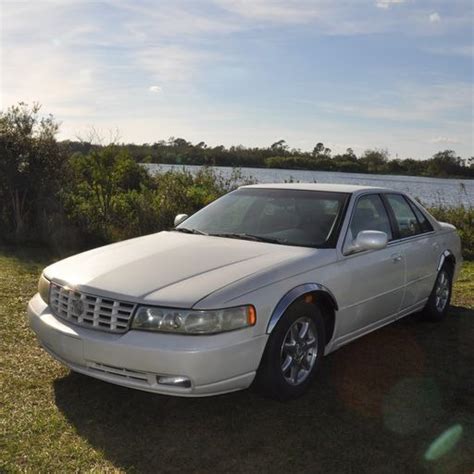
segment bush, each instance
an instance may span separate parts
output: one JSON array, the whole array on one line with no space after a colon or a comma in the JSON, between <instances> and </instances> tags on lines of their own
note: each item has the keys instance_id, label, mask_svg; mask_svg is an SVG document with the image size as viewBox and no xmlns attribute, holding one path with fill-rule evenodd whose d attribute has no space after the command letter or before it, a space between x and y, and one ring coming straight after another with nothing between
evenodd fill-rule
<instances>
[{"instance_id":1,"label":"bush","mask_svg":"<svg viewBox=\"0 0 474 474\"><path fill-rule=\"evenodd\" d=\"M85 237L99 243L104 243L121 238L122 234L127 235L127 222L124 218L136 218L131 214L124 216L122 211L129 208L124 204L133 199L131 195L144 191L151 182L146 170L134 161L126 151L110 144L108 147L93 151L87 155L75 154L68 160L68 179L63 183L62 198L67 214L77 225ZM125 225L124 233L119 231Z\"/></svg>"},{"instance_id":2,"label":"bush","mask_svg":"<svg viewBox=\"0 0 474 474\"><path fill-rule=\"evenodd\" d=\"M112 145L106 148L96 150L87 155L77 154L70 159L70 179L65 185L62 196L67 215L78 226L84 243L89 246L121 240L167 229L173 226L174 217L179 213L192 214L224 194L232 190L245 181L239 171L234 171L229 179L209 168L203 168L194 174L185 169L159 173L153 177L147 174L145 168L136 163L127 152Z\"/></svg>"},{"instance_id":3,"label":"bush","mask_svg":"<svg viewBox=\"0 0 474 474\"><path fill-rule=\"evenodd\" d=\"M433 207L428 207L429 212L439 221L450 223L458 229L462 244L463 256L466 260L474 260L474 207L465 207L462 205L454 208L441 205Z\"/></svg>"},{"instance_id":4,"label":"bush","mask_svg":"<svg viewBox=\"0 0 474 474\"><path fill-rule=\"evenodd\" d=\"M142 233L156 232L162 230L172 228L175 216L180 213L193 214L219 197L235 189L242 184L249 184L252 180L245 180L239 170L235 170L230 177L226 178L212 168L206 166L194 174L185 169L179 170L172 170L164 173L160 173L154 176L152 190L148 190L149 198L134 210L140 215L147 215L146 220L149 224Z\"/></svg>"}]
</instances>

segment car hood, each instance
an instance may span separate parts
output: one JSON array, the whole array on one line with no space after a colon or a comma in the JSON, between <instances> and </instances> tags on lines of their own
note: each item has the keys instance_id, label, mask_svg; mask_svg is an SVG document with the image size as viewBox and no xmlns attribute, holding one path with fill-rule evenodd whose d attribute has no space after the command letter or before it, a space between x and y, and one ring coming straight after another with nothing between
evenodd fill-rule
<instances>
[{"instance_id":1,"label":"car hood","mask_svg":"<svg viewBox=\"0 0 474 474\"><path fill-rule=\"evenodd\" d=\"M179 307L191 307L210 294L228 285L260 273L271 274L272 269L279 268L284 264L305 260L321 251L315 249L271 244L244 240L185 234L174 232L162 232L110 245L82 253L53 264L45 269L45 276L51 280L83 291L123 300Z\"/></svg>"}]
</instances>

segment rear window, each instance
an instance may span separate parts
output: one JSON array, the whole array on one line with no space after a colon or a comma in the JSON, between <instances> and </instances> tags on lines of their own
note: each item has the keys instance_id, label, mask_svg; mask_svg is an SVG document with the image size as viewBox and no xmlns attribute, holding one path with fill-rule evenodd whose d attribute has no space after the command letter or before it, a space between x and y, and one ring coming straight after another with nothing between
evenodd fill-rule
<instances>
[{"instance_id":1,"label":"rear window","mask_svg":"<svg viewBox=\"0 0 474 474\"><path fill-rule=\"evenodd\" d=\"M409 200L408 200L417 218L421 228L421 232L424 233L433 231L433 228L431 224L427 218L423 213L414 203Z\"/></svg>"},{"instance_id":2,"label":"rear window","mask_svg":"<svg viewBox=\"0 0 474 474\"><path fill-rule=\"evenodd\" d=\"M414 211L403 195L394 194L387 194L386 198L393 212L398 229L400 238L404 238L423 233L422 227Z\"/></svg>"}]
</instances>

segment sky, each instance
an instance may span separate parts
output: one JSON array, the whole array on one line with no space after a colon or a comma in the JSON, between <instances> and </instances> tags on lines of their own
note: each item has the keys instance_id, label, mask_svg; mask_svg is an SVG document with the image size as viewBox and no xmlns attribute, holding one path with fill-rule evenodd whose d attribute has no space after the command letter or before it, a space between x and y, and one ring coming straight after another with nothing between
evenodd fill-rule
<instances>
[{"instance_id":1,"label":"sky","mask_svg":"<svg viewBox=\"0 0 474 474\"><path fill-rule=\"evenodd\" d=\"M473 134L474 0L118 0L110 1L68 0L0 1L0 105L2 110L20 101L42 103L42 113L51 114L61 123L59 139L88 139L92 128L105 140L118 137L122 142L151 143L173 136L214 145L268 146L283 138L291 148L310 150L320 141L337 153L352 147L358 154L368 148L388 149L391 157L426 159L439 150L453 149L464 159L474 155Z\"/></svg>"}]
</instances>

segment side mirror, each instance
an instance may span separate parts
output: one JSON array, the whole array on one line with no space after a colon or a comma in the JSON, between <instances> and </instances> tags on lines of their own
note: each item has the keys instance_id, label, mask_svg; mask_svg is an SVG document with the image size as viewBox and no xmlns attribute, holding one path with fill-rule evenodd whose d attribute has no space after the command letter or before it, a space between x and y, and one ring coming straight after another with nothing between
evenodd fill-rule
<instances>
[{"instance_id":1,"label":"side mirror","mask_svg":"<svg viewBox=\"0 0 474 474\"><path fill-rule=\"evenodd\" d=\"M345 253L350 254L367 250L375 250L382 249L386 247L388 243L388 237L386 233L379 231L366 230L358 233L357 237L353 241L346 249Z\"/></svg>"},{"instance_id":2,"label":"side mirror","mask_svg":"<svg viewBox=\"0 0 474 474\"><path fill-rule=\"evenodd\" d=\"M180 224L186 220L189 216L186 214L177 214L174 220L174 227L178 226Z\"/></svg>"}]
</instances>

